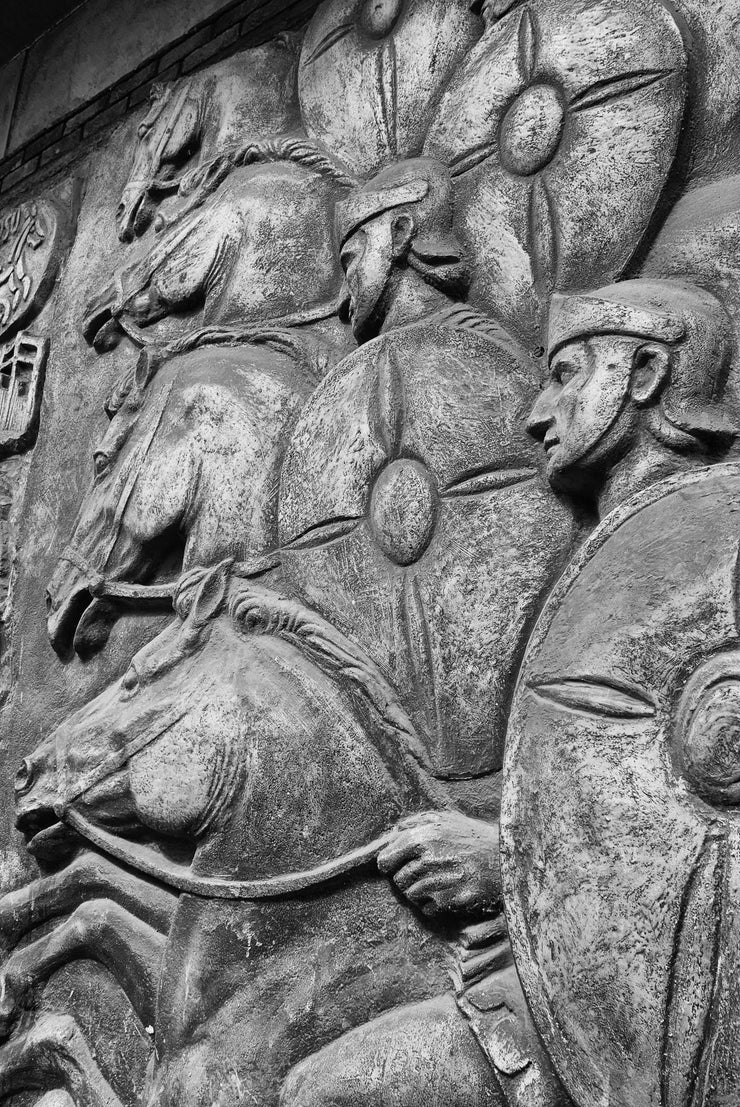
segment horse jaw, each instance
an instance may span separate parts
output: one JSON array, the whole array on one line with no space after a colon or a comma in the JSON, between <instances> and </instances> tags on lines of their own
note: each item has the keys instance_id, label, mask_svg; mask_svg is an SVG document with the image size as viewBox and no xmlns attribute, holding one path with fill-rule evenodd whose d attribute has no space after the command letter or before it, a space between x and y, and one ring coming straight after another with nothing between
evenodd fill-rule
<instances>
[{"instance_id":1,"label":"horse jaw","mask_svg":"<svg viewBox=\"0 0 740 1107\"><path fill-rule=\"evenodd\" d=\"M25 759L16 778L16 812L15 827L25 837L27 851L38 860L50 864L66 861L79 844L79 837L76 832L62 823L58 816L55 803L56 793L43 786L30 788L31 794L27 794L28 789L19 783L19 778L33 762Z\"/></svg>"}]
</instances>

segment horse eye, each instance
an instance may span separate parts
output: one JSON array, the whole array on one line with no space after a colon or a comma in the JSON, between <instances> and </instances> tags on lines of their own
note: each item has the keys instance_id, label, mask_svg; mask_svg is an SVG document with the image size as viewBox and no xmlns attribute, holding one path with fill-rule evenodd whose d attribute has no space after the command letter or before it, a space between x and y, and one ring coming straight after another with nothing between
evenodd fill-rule
<instances>
[{"instance_id":1,"label":"horse eye","mask_svg":"<svg viewBox=\"0 0 740 1107\"><path fill-rule=\"evenodd\" d=\"M100 450L93 455L95 476L101 476L107 472L110 462L109 456Z\"/></svg>"},{"instance_id":2,"label":"horse eye","mask_svg":"<svg viewBox=\"0 0 740 1107\"><path fill-rule=\"evenodd\" d=\"M138 125L137 132L139 139L144 139L151 129L151 125L147 123L143 122Z\"/></svg>"}]
</instances>

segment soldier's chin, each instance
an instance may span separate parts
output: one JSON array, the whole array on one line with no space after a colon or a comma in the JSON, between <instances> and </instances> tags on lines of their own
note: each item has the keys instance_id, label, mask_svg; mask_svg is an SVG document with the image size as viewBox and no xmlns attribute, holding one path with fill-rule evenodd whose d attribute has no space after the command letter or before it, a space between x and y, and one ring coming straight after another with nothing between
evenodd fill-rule
<instances>
[{"instance_id":1,"label":"soldier's chin","mask_svg":"<svg viewBox=\"0 0 740 1107\"><path fill-rule=\"evenodd\" d=\"M378 336L383 324L383 314L377 303L370 306L366 305L353 303L350 310L350 320L354 336L359 345L369 341Z\"/></svg>"},{"instance_id":2,"label":"soldier's chin","mask_svg":"<svg viewBox=\"0 0 740 1107\"><path fill-rule=\"evenodd\" d=\"M578 500L589 501L593 500L597 493L599 481L598 474L578 462L568 463L559 458L556 450L548 462L547 469L548 480L553 490Z\"/></svg>"}]
</instances>

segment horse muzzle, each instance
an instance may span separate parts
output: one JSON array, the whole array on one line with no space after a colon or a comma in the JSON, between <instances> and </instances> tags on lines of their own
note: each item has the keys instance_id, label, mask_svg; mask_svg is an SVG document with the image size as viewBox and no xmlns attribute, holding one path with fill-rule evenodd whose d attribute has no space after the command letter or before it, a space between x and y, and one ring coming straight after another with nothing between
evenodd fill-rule
<instances>
[{"instance_id":1,"label":"horse muzzle","mask_svg":"<svg viewBox=\"0 0 740 1107\"><path fill-rule=\"evenodd\" d=\"M33 795L36 787L35 774L35 767L32 760L27 759L22 762L15 779L16 805L16 829L25 837L27 851L38 859L47 862L53 862L66 858L79 841L79 836L59 819L55 806L47 796L40 798Z\"/></svg>"},{"instance_id":2,"label":"horse muzzle","mask_svg":"<svg viewBox=\"0 0 740 1107\"><path fill-rule=\"evenodd\" d=\"M47 632L52 647L60 657L68 656L71 652L80 622L93 601L93 597L89 582L79 578L72 587L65 590L64 594L58 597L52 580L47 591Z\"/></svg>"},{"instance_id":3,"label":"horse muzzle","mask_svg":"<svg viewBox=\"0 0 740 1107\"><path fill-rule=\"evenodd\" d=\"M69 658L73 652L84 658L88 658L101 650L107 642L113 625L118 617L117 606L111 601L94 597L88 586L83 586L66 598L56 610L51 605L47 621L47 632L52 647L61 658Z\"/></svg>"},{"instance_id":4,"label":"horse muzzle","mask_svg":"<svg viewBox=\"0 0 740 1107\"><path fill-rule=\"evenodd\" d=\"M124 243L130 244L147 230L154 216L155 206L149 195L149 186L136 189L136 192L124 197L116 212L116 223L119 240Z\"/></svg>"}]
</instances>

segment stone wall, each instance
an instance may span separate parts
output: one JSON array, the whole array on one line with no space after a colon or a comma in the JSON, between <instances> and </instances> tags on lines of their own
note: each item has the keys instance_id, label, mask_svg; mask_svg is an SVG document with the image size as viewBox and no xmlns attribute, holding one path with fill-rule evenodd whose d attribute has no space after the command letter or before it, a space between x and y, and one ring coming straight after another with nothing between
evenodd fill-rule
<instances>
[{"instance_id":1,"label":"stone wall","mask_svg":"<svg viewBox=\"0 0 740 1107\"><path fill-rule=\"evenodd\" d=\"M0 70L0 193L9 192L38 171L75 158L87 141L95 138L147 99L153 81L169 81L237 51L267 40L279 30L300 27L317 5L309 0L243 0L235 4L220 0L181 2L130 0L112 5L106 0L89 0Z\"/></svg>"}]
</instances>

